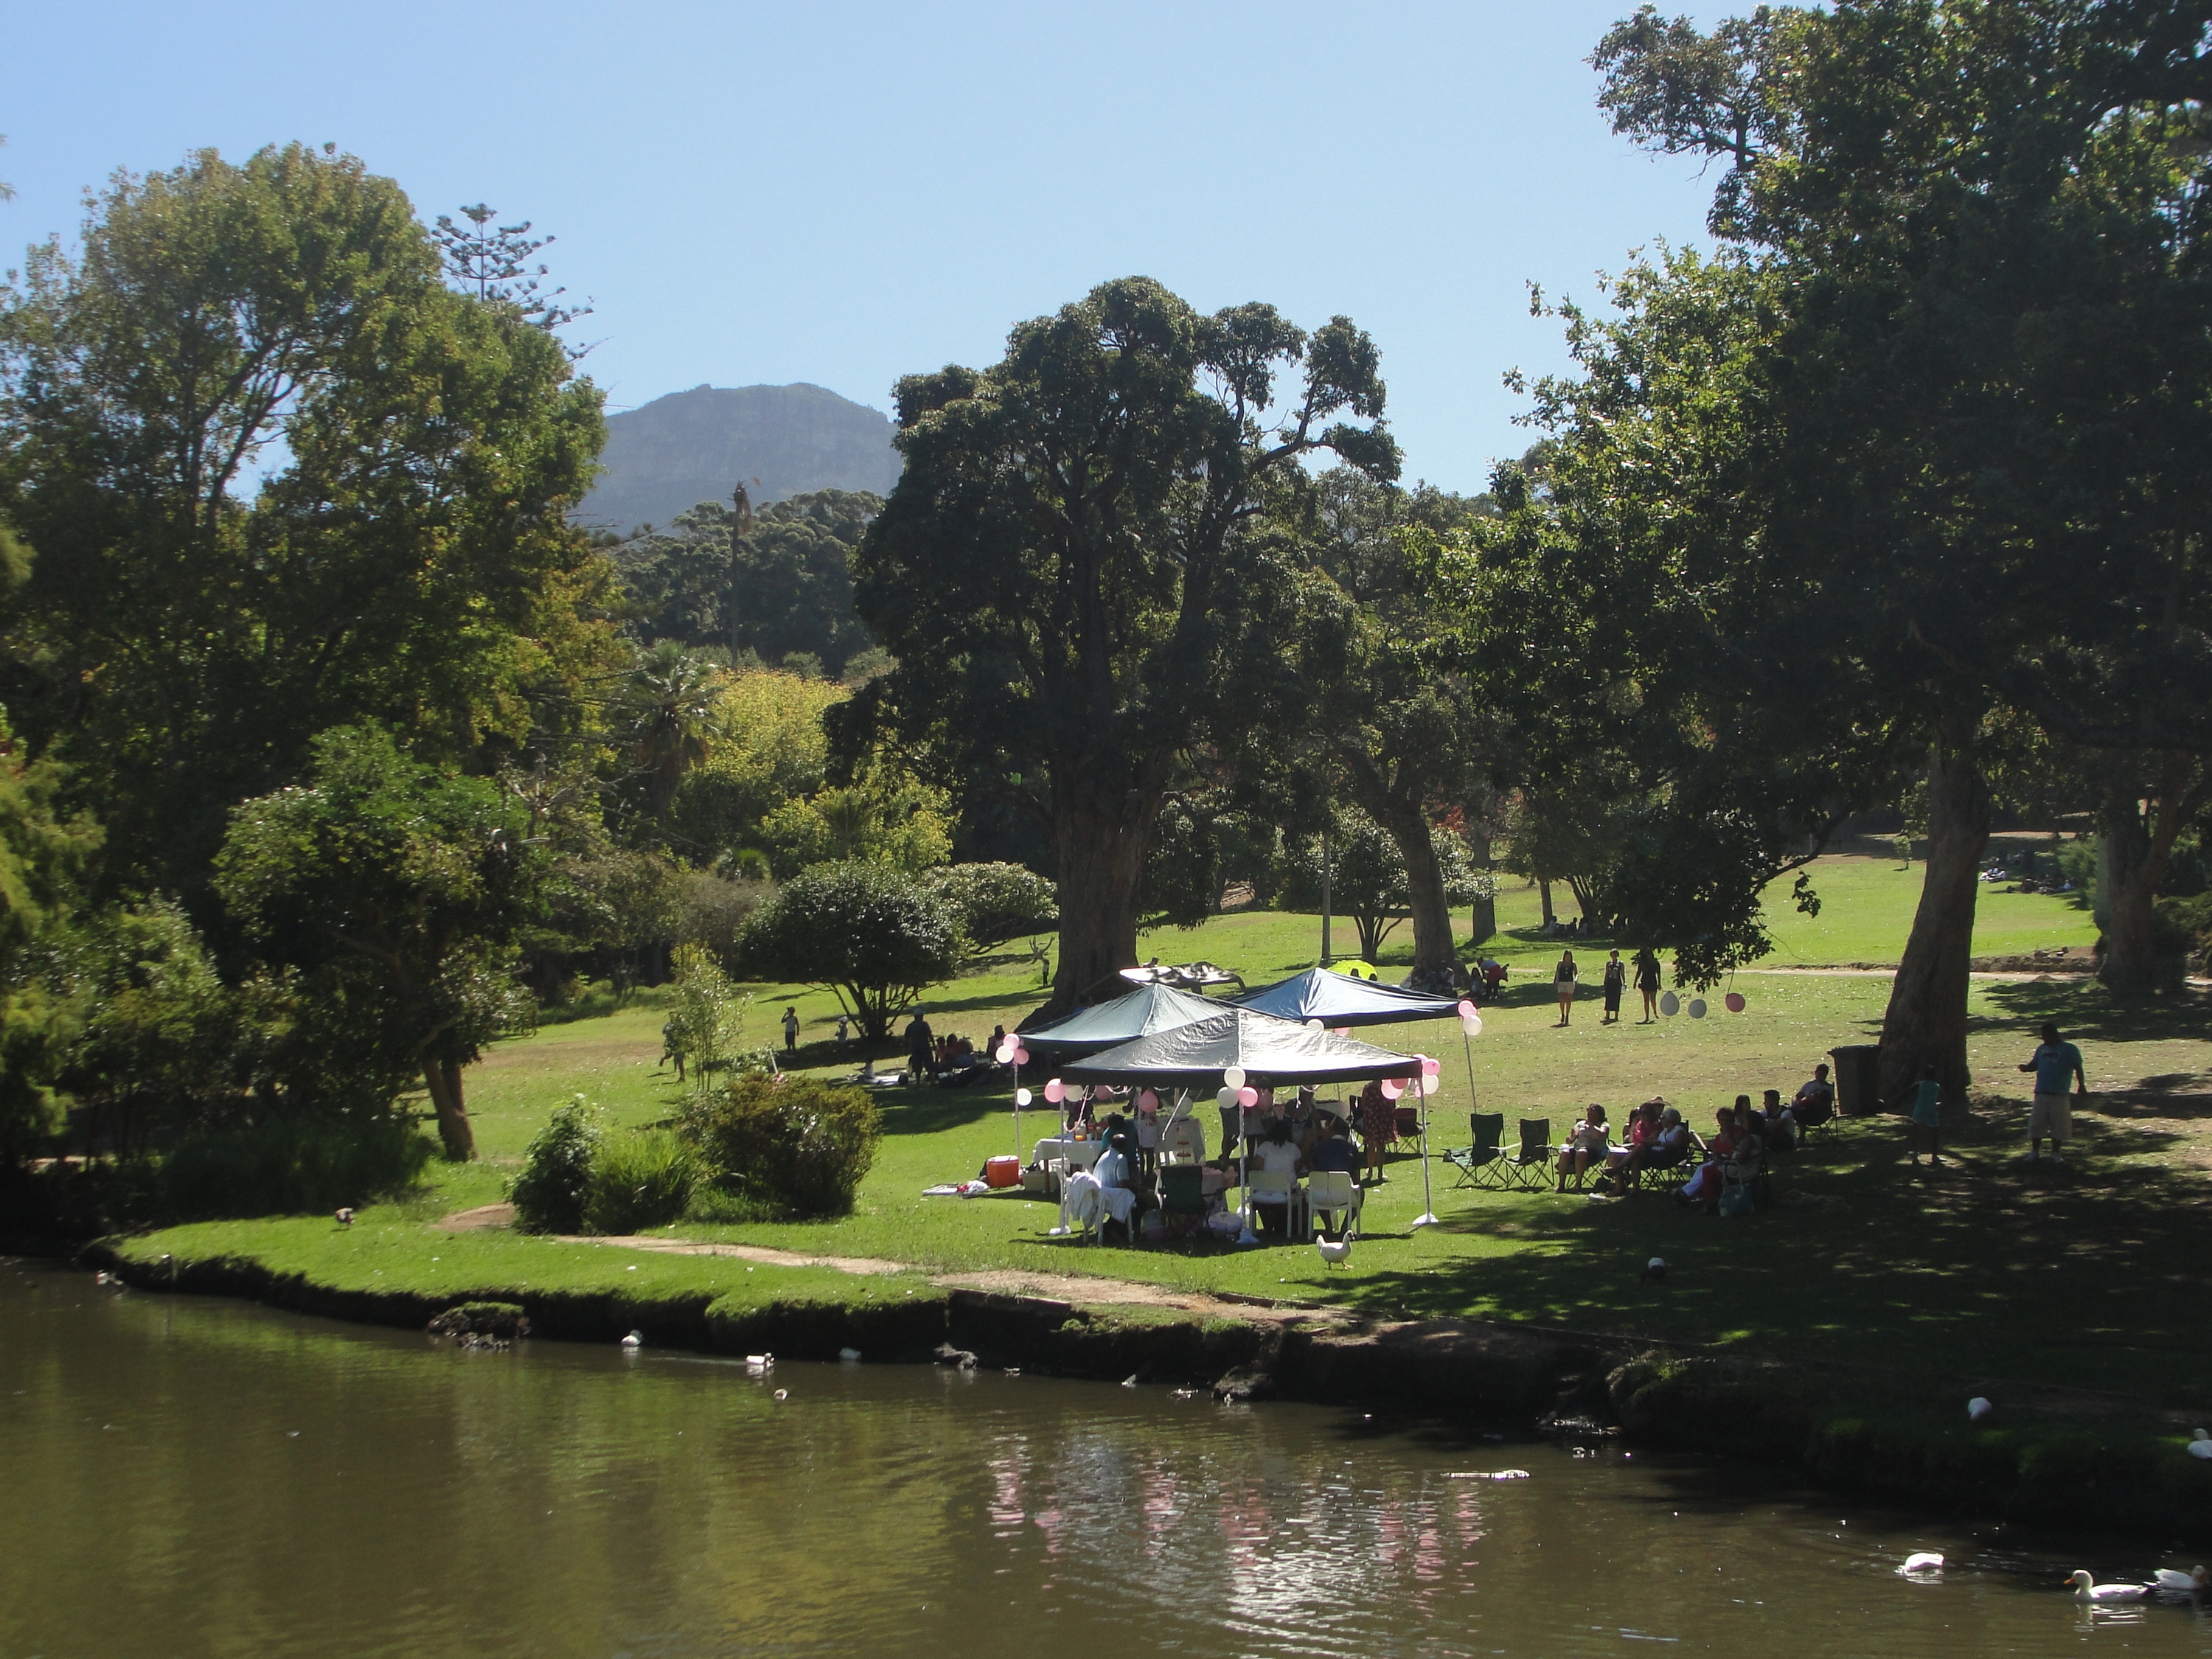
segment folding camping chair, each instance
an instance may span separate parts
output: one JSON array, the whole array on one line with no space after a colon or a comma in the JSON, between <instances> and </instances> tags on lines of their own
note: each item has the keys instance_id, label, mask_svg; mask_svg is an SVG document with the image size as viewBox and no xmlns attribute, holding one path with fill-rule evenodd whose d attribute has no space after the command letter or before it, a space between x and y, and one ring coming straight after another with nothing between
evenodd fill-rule
<instances>
[{"instance_id":1,"label":"folding camping chair","mask_svg":"<svg viewBox=\"0 0 2212 1659\"><path fill-rule=\"evenodd\" d=\"M1202 1223L1211 1206L1204 1191L1205 1166L1198 1163L1162 1164L1158 1171L1158 1194L1163 1216L1190 1218L1192 1229Z\"/></svg>"},{"instance_id":2,"label":"folding camping chair","mask_svg":"<svg viewBox=\"0 0 2212 1659\"><path fill-rule=\"evenodd\" d=\"M1358 1237L1364 1193L1350 1173L1337 1171L1317 1171L1309 1176L1304 1196L1309 1230L1317 1223L1324 1232L1334 1231L1345 1239Z\"/></svg>"},{"instance_id":3,"label":"folding camping chair","mask_svg":"<svg viewBox=\"0 0 2212 1659\"><path fill-rule=\"evenodd\" d=\"M1519 1148L1506 1164L1506 1175L1511 1183L1524 1190L1545 1189L1552 1186L1553 1148L1550 1141L1549 1119L1519 1120Z\"/></svg>"},{"instance_id":4,"label":"folding camping chair","mask_svg":"<svg viewBox=\"0 0 2212 1659\"><path fill-rule=\"evenodd\" d=\"M1506 1158L1501 1145L1504 1123L1504 1114L1470 1114L1473 1145L1462 1149L1446 1149L1443 1158L1458 1172L1454 1190L1471 1187L1501 1189L1510 1182Z\"/></svg>"}]
</instances>

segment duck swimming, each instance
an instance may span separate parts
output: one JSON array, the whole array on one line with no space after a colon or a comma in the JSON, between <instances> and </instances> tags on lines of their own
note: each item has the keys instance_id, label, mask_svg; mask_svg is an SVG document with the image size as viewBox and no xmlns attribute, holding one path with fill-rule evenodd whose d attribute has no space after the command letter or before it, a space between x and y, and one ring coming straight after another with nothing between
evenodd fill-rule
<instances>
[{"instance_id":1,"label":"duck swimming","mask_svg":"<svg viewBox=\"0 0 2212 1659\"><path fill-rule=\"evenodd\" d=\"M2110 1605L2140 1601L2149 1592L2144 1584L2115 1583L2096 1584L2088 1571L2077 1570L2069 1578L2077 1600L2098 1605Z\"/></svg>"},{"instance_id":2,"label":"duck swimming","mask_svg":"<svg viewBox=\"0 0 2212 1659\"><path fill-rule=\"evenodd\" d=\"M2187 1595L2212 1590L2212 1571L2203 1564L2188 1572L2166 1568L2158 1569L2154 1576L2154 1588L2162 1594Z\"/></svg>"}]
</instances>

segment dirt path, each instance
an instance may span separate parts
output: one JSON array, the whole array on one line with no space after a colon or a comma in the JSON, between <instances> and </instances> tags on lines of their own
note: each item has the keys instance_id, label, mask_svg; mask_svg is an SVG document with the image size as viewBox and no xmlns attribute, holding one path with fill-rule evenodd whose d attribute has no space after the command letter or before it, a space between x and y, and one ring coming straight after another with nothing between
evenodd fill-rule
<instances>
[{"instance_id":1,"label":"dirt path","mask_svg":"<svg viewBox=\"0 0 2212 1659\"><path fill-rule=\"evenodd\" d=\"M1230 1317L1264 1322L1321 1320L1338 1323L1352 1317L1346 1310L1275 1304L1182 1291L1149 1283L1079 1274L1060 1274L1006 1269L955 1273L929 1276L933 1285L1093 1306L1143 1306L1169 1309L1208 1317ZM678 1255L727 1257L764 1265L793 1267L823 1267L861 1276L884 1276L912 1271L911 1265L885 1259L800 1253L764 1247L673 1238L659 1236L559 1236L557 1242ZM449 1233L511 1225L515 1215L512 1204L495 1204L450 1213L434 1224Z\"/></svg>"}]
</instances>

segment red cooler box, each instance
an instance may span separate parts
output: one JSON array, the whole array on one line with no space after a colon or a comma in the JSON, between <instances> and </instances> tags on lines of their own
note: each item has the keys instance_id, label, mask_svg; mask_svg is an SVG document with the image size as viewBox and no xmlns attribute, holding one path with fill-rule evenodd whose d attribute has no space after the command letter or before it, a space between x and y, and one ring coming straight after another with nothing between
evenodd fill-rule
<instances>
[{"instance_id":1,"label":"red cooler box","mask_svg":"<svg viewBox=\"0 0 2212 1659\"><path fill-rule=\"evenodd\" d=\"M989 1158L985 1164L984 1176L986 1186L994 1188L1011 1188L1020 1184L1020 1160L1012 1154Z\"/></svg>"}]
</instances>

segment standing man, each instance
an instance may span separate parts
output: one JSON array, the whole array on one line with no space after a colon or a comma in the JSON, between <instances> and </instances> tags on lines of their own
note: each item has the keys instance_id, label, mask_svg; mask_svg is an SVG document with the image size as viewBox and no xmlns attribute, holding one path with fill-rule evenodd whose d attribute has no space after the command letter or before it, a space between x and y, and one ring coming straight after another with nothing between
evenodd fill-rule
<instances>
[{"instance_id":1,"label":"standing man","mask_svg":"<svg viewBox=\"0 0 2212 1659\"><path fill-rule=\"evenodd\" d=\"M787 1051L796 1055L799 1023L794 1006L787 1004L781 1018Z\"/></svg>"},{"instance_id":2,"label":"standing man","mask_svg":"<svg viewBox=\"0 0 2212 1659\"><path fill-rule=\"evenodd\" d=\"M2060 1031L2053 1022L2041 1027L2042 1042L2028 1061L2017 1067L2021 1073L2033 1072L2036 1080L2029 1123L2030 1163L2039 1161L2041 1140L2047 1135L2052 1142L2052 1162L2064 1167L2067 1162L2063 1151L2070 1136L2069 1079L2075 1086L2073 1094L2085 1099L2087 1094L2081 1053L2076 1046L2061 1040Z\"/></svg>"},{"instance_id":3,"label":"standing man","mask_svg":"<svg viewBox=\"0 0 2212 1659\"><path fill-rule=\"evenodd\" d=\"M936 1070L933 1051L933 1035L922 1009L917 1007L905 1033L908 1063L906 1081L910 1085L917 1085L926 1077L933 1078Z\"/></svg>"},{"instance_id":4,"label":"standing man","mask_svg":"<svg viewBox=\"0 0 2212 1659\"><path fill-rule=\"evenodd\" d=\"M1616 949L1611 951L1603 969L1602 986L1604 1006L1603 1024L1618 1023L1626 981L1626 968Z\"/></svg>"}]
</instances>

